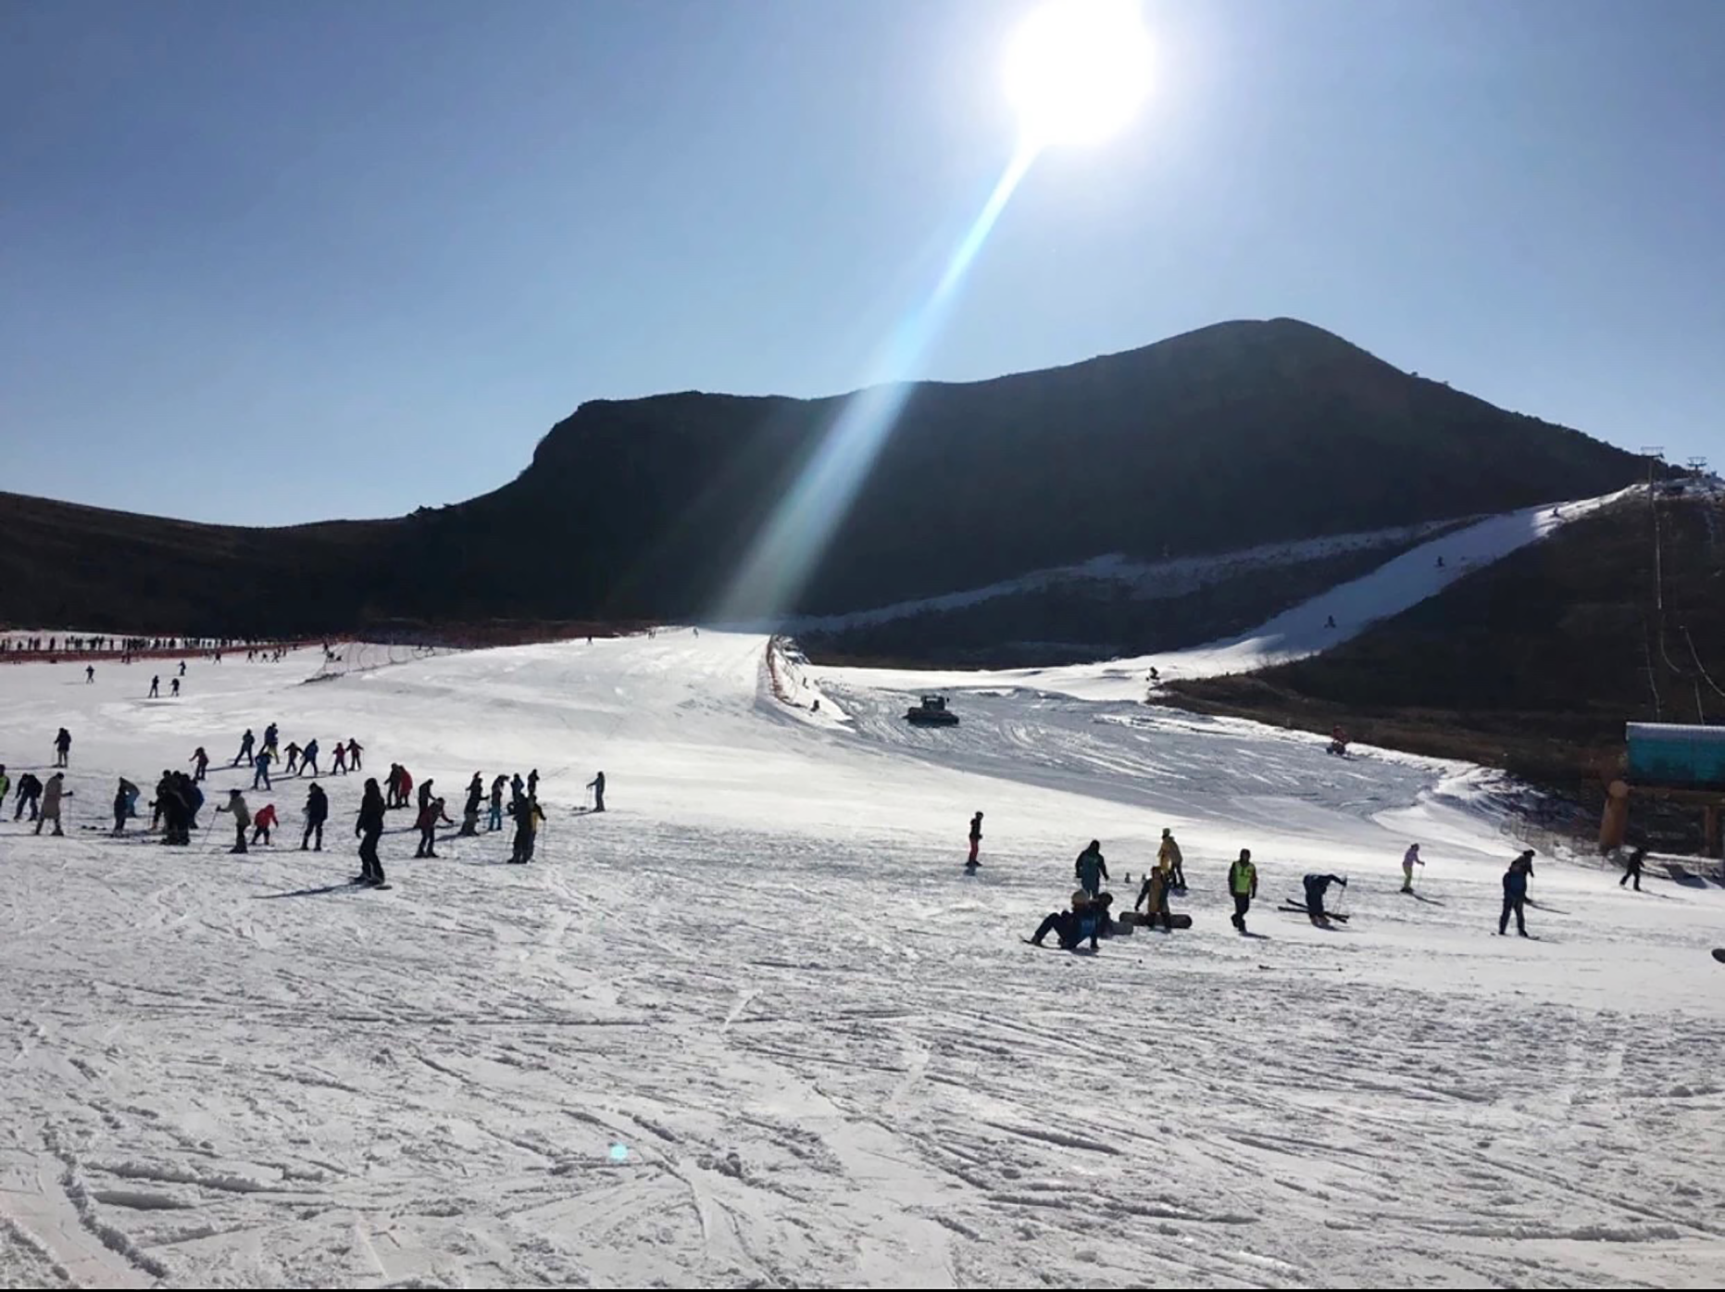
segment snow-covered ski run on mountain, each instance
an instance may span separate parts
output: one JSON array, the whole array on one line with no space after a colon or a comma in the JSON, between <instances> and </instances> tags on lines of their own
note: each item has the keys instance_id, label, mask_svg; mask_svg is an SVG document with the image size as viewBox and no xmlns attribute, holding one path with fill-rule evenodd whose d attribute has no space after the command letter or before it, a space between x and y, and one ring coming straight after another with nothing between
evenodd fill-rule
<instances>
[{"instance_id":1,"label":"snow-covered ski run on mountain","mask_svg":"<svg viewBox=\"0 0 1725 1292\"><path fill-rule=\"evenodd\" d=\"M0 666L0 763L48 779L59 726L72 735L59 839L0 808L0 1071L0 1283L97 1286L994 1285L1716 1285L1723 1249L1717 1147L1725 1127L1720 890L1648 876L1639 895L1594 866L1539 858L1524 939L1497 936L1503 871L1522 844L1502 833L1484 773L1402 756L1331 759L1315 737L999 683L957 695L959 727L913 728L891 679L800 666L796 708L772 696L763 636L663 629L655 636L436 656L308 685L317 651L273 663L191 661L180 697L145 698L156 663ZM457 822L468 778L537 770L545 823L531 864L509 866L509 831L437 835L437 858L413 860L412 810L390 812L381 850L391 891L352 888L360 782L394 763L433 780ZM1094 957L1025 947L1041 919L1068 901L1078 851L1098 839L1116 896L1128 905L1166 827L1180 838L1193 928L1106 939ZM278 777L267 795L230 763L242 732L276 722L285 742L359 740L364 772L319 778L332 807L323 853L299 851L309 777ZM213 760L193 846L169 849L147 833L151 787L202 745ZM283 818L273 844L229 856L233 827L212 812L233 785ZM1326 930L1277 910L1310 870L1347 876L1328 902L1351 919ZM1250 847L1262 887L1244 938L1231 927L1227 868ZM143 820L109 836L117 777L144 785ZM1423 843L1416 893L1401 894L1403 850ZM967 828L984 811L979 870L966 875ZM606 812L586 811L596 771L608 775Z\"/></svg>"}]
</instances>

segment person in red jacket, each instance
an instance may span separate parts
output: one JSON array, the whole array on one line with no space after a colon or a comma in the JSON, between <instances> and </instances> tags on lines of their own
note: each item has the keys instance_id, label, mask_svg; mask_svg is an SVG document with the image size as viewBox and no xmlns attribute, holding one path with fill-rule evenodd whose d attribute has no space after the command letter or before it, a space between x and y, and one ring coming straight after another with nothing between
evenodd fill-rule
<instances>
[{"instance_id":1,"label":"person in red jacket","mask_svg":"<svg viewBox=\"0 0 1725 1292\"><path fill-rule=\"evenodd\" d=\"M272 829L278 824L278 816L273 803L266 805L254 815L252 823L254 830L251 842L269 844Z\"/></svg>"},{"instance_id":2,"label":"person in red jacket","mask_svg":"<svg viewBox=\"0 0 1725 1292\"><path fill-rule=\"evenodd\" d=\"M416 858L435 858L438 854L434 852L435 832L439 820L446 824L455 824L446 814L444 801L441 797L427 801L419 812L416 824L421 833L421 840L415 854Z\"/></svg>"}]
</instances>

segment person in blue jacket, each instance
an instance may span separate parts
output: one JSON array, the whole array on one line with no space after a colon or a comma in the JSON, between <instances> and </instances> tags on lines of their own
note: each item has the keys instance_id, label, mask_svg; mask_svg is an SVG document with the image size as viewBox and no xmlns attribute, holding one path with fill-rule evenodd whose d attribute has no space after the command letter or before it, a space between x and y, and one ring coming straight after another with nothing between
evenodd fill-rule
<instances>
[{"instance_id":1,"label":"person in blue jacket","mask_svg":"<svg viewBox=\"0 0 1725 1292\"><path fill-rule=\"evenodd\" d=\"M1073 906L1068 910L1052 912L1044 918L1030 941L1040 947L1049 932L1055 932L1060 948L1074 951L1087 938L1093 951L1097 949L1099 937L1109 932L1109 913L1110 895L1103 895L1100 899L1092 900L1082 893L1075 894Z\"/></svg>"},{"instance_id":2,"label":"person in blue jacket","mask_svg":"<svg viewBox=\"0 0 1725 1292\"><path fill-rule=\"evenodd\" d=\"M1516 921L1519 936L1527 937L1524 910L1527 893L1528 879L1532 869L1533 852L1525 852L1511 863L1503 877L1504 900L1498 932L1500 936L1507 934L1507 928L1512 912Z\"/></svg>"}]
</instances>

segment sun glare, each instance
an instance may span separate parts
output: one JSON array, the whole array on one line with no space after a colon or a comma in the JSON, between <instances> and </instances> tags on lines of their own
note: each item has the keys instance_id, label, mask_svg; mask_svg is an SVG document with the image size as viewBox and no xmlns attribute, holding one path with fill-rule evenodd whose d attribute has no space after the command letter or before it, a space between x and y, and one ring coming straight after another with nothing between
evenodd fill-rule
<instances>
[{"instance_id":1,"label":"sun glare","mask_svg":"<svg viewBox=\"0 0 1725 1292\"><path fill-rule=\"evenodd\" d=\"M1008 46L1005 68L1006 91L1017 110L1026 143L1031 146L1097 143L1125 125L1148 91L1151 51L1138 0L1053 0L1023 22Z\"/></svg>"}]
</instances>

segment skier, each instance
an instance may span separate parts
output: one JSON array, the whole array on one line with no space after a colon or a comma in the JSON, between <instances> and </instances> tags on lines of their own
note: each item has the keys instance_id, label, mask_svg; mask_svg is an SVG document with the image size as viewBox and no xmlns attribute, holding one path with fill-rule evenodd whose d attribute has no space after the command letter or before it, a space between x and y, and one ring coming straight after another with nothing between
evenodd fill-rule
<instances>
[{"instance_id":1,"label":"skier","mask_svg":"<svg viewBox=\"0 0 1725 1292\"><path fill-rule=\"evenodd\" d=\"M1075 862L1075 875L1083 889L1093 897L1099 893L1101 882L1109 877L1098 840L1092 840L1086 849L1080 853Z\"/></svg>"},{"instance_id":2,"label":"skier","mask_svg":"<svg viewBox=\"0 0 1725 1292\"><path fill-rule=\"evenodd\" d=\"M1304 876L1303 885L1306 897L1306 908L1312 923L1321 926L1328 926L1331 921L1324 907L1324 897L1330 883L1338 883L1345 889L1348 884L1347 878L1325 873L1314 873Z\"/></svg>"},{"instance_id":3,"label":"skier","mask_svg":"<svg viewBox=\"0 0 1725 1292\"><path fill-rule=\"evenodd\" d=\"M318 767L319 745L317 739L313 738L304 747L302 752L301 775L307 774L309 768L309 775L316 776L321 775Z\"/></svg>"},{"instance_id":4,"label":"skier","mask_svg":"<svg viewBox=\"0 0 1725 1292\"><path fill-rule=\"evenodd\" d=\"M346 761L347 753L345 744L338 740L334 748L332 760L331 774L346 774L348 770Z\"/></svg>"},{"instance_id":5,"label":"skier","mask_svg":"<svg viewBox=\"0 0 1725 1292\"><path fill-rule=\"evenodd\" d=\"M0 811L3 811L3 803L10 787L10 781L6 773L6 768L4 764L0 764Z\"/></svg>"},{"instance_id":6,"label":"skier","mask_svg":"<svg viewBox=\"0 0 1725 1292\"><path fill-rule=\"evenodd\" d=\"M267 745L259 751L254 762L255 774L252 789L257 790L261 781L263 790L268 791L272 788L268 768L272 757L273 745Z\"/></svg>"},{"instance_id":7,"label":"skier","mask_svg":"<svg viewBox=\"0 0 1725 1292\"><path fill-rule=\"evenodd\" d=\"M273 722L266 727L263 739L263 746L270 750L273 759L277 756L278 740L278 725Z\"/></svg>"},{"instance_id":8,"label":"skier","mask_svg":"<svg viewBox=\"0 0 1725 1292\"><path fill-rule=\"evenodd\" d=\"M502 801L503 791L508 779L500 773L491 784L487 832L501 831L503 814Z\"/></svg>"},{"instance_id":9,"label":"skier","mask_svg":"<svg viewBox=\"0 0 1725 1292\"><path fill-rule=\"evenodd\" d=\"M88 665L86 668L86 678L87 684L93 683L94 670L93 665Z\"/></svg>"},{"instance_id":10,"label":"skier","mask_svg":"<svg viewBox=\"0 0 1725 1292\"><path fill-rule=\"evenodd\" d=\"M1231 922L1242 935L1247 932L1245 921L1252 900L1257 896L1257 873L1251 858L1250 850L1243 848L1237 861L1231 865L1228 878L1230 892L1234 901L1235 911Z\"/></svg>"},{"instance_id":11,"label":"skier","mask_svg":"<svg viewBox=\"0 0 1725 1292\"><path fill-rule=\"evenodd\" d=\"M176 677L171 680L171 696L176 698L180 696L181 690L181 683L180 678Z\"/></svg>"},{"instance_id":12,"label":"skier","mask_svg":"<svg viewBox=\"0 0 1725 1292\"><path fill-rule=\"evenodd\" d=\"M242 764L251 766L254 762L253 753L255 738L252 731L249 727L243 735L239 752L230 766L239 768Z\"/></svg>"},{"instance_id":13,"label":"skier","mask_svg":"<svg viewBox=\"0 0 1725 1292\"><path fill-rule=\"evenodd\" d=\"M66 727L60 727L54 742L56 753L55 767L64 768L69 766L69 750L73 741Z\"/></svg>"},{"instance_id":14,"label":"skier","mask_svg":"<svg viewBox=\"0 0 1725 1292\"><path fill-rule=\"evenodd\" d=\"M484 798L484 787L481 773L476 771L469 783L460 834L464 836L473 836L477 834L479 810Z\"/></svg>"},{"instance_id":15,"label":"skier","mask_svg":"<svg viewBox=\"0 0 1725 1292\"><path fill-rule=\"evenodd\" d=\"M25 772L20 777L17 786L17 800L15 806L14 821L20 820L27 807L30 813L30 821L39 820L39 801L44 789L42 782L33 773Z\"/></svg>"},{"instance_id":16,"label":"skier","mask_svg":"<svg viewBox=\"0 0 1725 1292\"><path fill-rule=\"evenodd\" d=\"M301 749L297 743L290 741L283 751L286 755L286 760L281 773L287 775L294 775L298 769Z\"/></svg>"},{"instance_id":17,"label":"skier","mask_svg":"<svg viewBox=\"0 0 1725 1292\"><path fill-rule=\"evenodd\" d=\"M595 799L594 812L603 813L605 809L604 799L605 795L606 781L605 773L601 770L596 773L594 780L585 787L593 790Z\"/></svg>"},{"instance_id":18,"label":"skier","mask_svg":"<svg viewBox=\"0 0 1725 1292\"><path fill-rule=\"evenodd\" d=\"M230 812L233 816L236 828L236 839L234 847L230 849L230 854L245 854L248 850L247 846L246 831L251 822L251 814L240 790L235 788L229 790L229 799L226 805L218 805L216 812ZM260 754L260 760L264 757Z\"/></svg>"},{"instance_id":19,"label":"skier","mask_svg":"<svg viewBox=\"0 0 1725 1292\"><path fill-rule=\"evenodd\" d=\"M527 780L527 793L529 798L536 800L537 794L537 787L540 778L537 769L535 768L530 771Z\"/></svg>"},{"instance_id":20,"label":"skier","mask_svg":"<svg viewBox=\"0 0 1725 1292\"><path fill-rule=\"evenodd\" d=\"M62 772L55 772L41 790L41 806L39 816L35 817L36 825L34 833L40 835L43 825L51 819L54 826L53 834L58 837L63 835L61 819L61 801L63 797L72 797L75 792L64 789L64 777Z\"/></svg>"},{"instance_id":21,"label":"skier","mask_svg":"<svg viewBox=\"0 0 1725 1292\"><path fill-rule=\"evenodd\" d=\"M1627 858L1625 874L1620 881L1620 888L1633 880L1635 892L1642 891L1640 883L1646 849L1642 847L1635 847Z\"/></svg>"},{"instance_id":22,"label":"skier","mask_svg":"<svg viewBox=\"0 0 1725 1292\"><path fill-rule=\"evenodd\" d=\"M153 675L148 698L159 698L159 684L160 680L159 675Z\"/></svg>"},{"instance_id":23,"label":"skier","mask_svg":"<svg viewBox=\"0 0 1725 1292\"><path fill-rule=\"evenodd\" d=\"M356 772L362 769L361 755L363 750L356 739L350 738L347 747L351 769Z\"/></svg>"},{"instance_id":24,"label":"skier","mask_svg":"<svg viewBox=\"0 0 1725 1292\"><path fill-rule=\"evenodd\" d=\"M329 807L327 797L321 786L314 782L309 789L305 809L306 826L302 838L301 851L306 850L315 836L316 843L312 850L321 851L324 824L327 819Z\"/></svg>"},{"instance_id":25,"label":"skier","mask_svg":"<svg viewBox=\"0 0 1725 1292\"><path fill-rule=\"evenodd\" d=\"M267 845L271 843L271 832L278 823L278 817L274 804L267 804L253 818L254 833L251 841L253 845L261 842Z\"/></svg>"},{"instance_id":26,"label":"skier","mask_svg":"<svg viewBox=\"0 0 1725 1292\"><path fill-rule=\"evenodd\" d=\"M139 793L139 787L124 777L119 777L113 806L114 814L114 827L112 833L117 836L123 833L125 820L136 812L134 806Z\"/></svg>"},{"instance_id":27,"label":"skier","mask_svg":"<svg viewBox=\"0 0 1725 1292\"><path fill-rule=\"evenodd\" d=\"M525 793L524 781L518 772L512 775L510 783L511 797L511 812L515 800L524 797Z\"/></svg>"},{"instance_id":28,"label":"skier","mask_svg":"<svg viewBox=\"0 0 1725 1292\"><path fill-rule=\"evenodd\" d=\"M195 769L194 780L201 781L206 778L207 769L210 760L204 748L200 745L188 761L195 763Z\"/></svg>"},{"instance_id":29,"label":"skier","mask_svg":"<svg viewBox=\"0 0 1725 1292\"><path fill-rule=\"evenodd\" d=\"M356 837L360 838L359 856L362 862L362 872L353 883L380 886L386 882L377 850L378 841L383 831L385 806L375 778L369 778L365 785L362 803L356 823Z\"/></svg>"},{"instance_id":30,"label":"skier","mask_svg":"<svg viewBox=\"0 0 1725 1292\"><path fill-rule=\"evenodd\" d=\"M420 808L416 824L421 833L420 843L415 858L434 858L438 855L434 850L436 826L440 821L446 824L455 824L445 813L444 799L436 798L425 802Z\"/></svg>"},{"instance_id":31,"label":"skier","mask_svg":"<svg viewBox=\"0 0 1725 1292\"><path fill-rule=\"evenodd\" d=\"M1177 891L1185 892L1187 887L1183 871L1183 855L1169 828L1163 828L1157 863L1168 872L1171 887Z\"/></svg>"},{"instance_id":32,"label":"skier","mask_svg":"<svg viewBox=\"0 0 1725 1292\"><path fill-rule=\"evenodd\" d=\"M1420 856L1420 844L1416 842L1411 844L1405 853L1402 862L1402 867L1404 874L1404 885L1400 892L1409 894L1414 893L1413 880L1414 869L1416 865L1422 866L1425 864Z\"/></svg>"},{"instance_id":33,"label":"skier","mask_svg":"<svg viewBox=\"0 0 1725 1292\"><path fill-rule=\"evenodd\" d=\"M432 800L433 792L434 778L428 777L420 786L417 803L418 807L422 812Z\"/></svg>"},{"instance_id":34,"label":"skier","mask_svg":"<svg viewBox=\"0 0 1725 1292\"><path fill-rule=\"evenodd\" d=\"M1107 917L1107 903L1093 902L1086 893L1074 893L1072 908L1053 912L1046 916L1030 940L1034 945L1042 946L1048 933L1053 931L1062 950L1077 950L1083 940L1089 939L1091 951L1095 951Z\"/></svg>"},{"instance_id":35,"label":"skier","mask_svg":"<svg viewBox=\"0 0 1725 1292\"><path fill-rule=\"evenodd\" d=\"M182 678L186 675L187 669L187 662L183 660L179 662L178 669L178 676Z\"/></svg>"},{"instance_id":36,"label":"skier","mask_svg":"<svg viewBox=\"0 0 1725 1292\"><path fill-rule=\"evenodd\" d=\"M978 856L979 847L983 836L982 831L983 813L979 810L973 816L970 823L969 836L969 853L966 867L975 867L979 865Z\"/></svg>"},{"instance_id":37,"label":"skier","mask_svg":"<svg viewBox=\"0 0 1725 1292\"><path fill-rule=\"evenodd\" d=\"M1330 614L1327 618L1325 627L1329 629L1335 629L1337 626L1334 616Z\"/></svg>"},{"instance_id":38,"label":"skier","mask_svg":"<svg viewBox=\"0 0 1725 1292\"><path fill-rule=\"evenodd\" d=\"M1531 866L1532 852L1527 852L1512 861L1505 873L1502 881L1504 894L1503 905L1498 932L1500 936L1506 935L1508 923L1513 912L1520 937L1527 937L1524 909Z\"/></svg>"},{"instance_id":39,"label":"skier","mask_svg":"<svg viewBox=\"0 0 1725 1292\"><path fill-rule=\"evenodd\" d=\"M385 779L385 784L387 791L386 808L392 809L398 806L401 769L399 765L392 763Z\"/></svg>"},{"instance_id":40,"label":"skier","mask_svg":"<svg viewBox=\"0 0 1725 1292\"><path fill-rule=\"evenodd\" d=\"M530 797L517 797L512 804L512 813L516 821L516 834L513 842L511 864L525 864L531 861L534 855L536 834L539 823L544 819L536 799Z\"/></svg>"},{"instance_id":41,"label":"skier","mask_svg":"<svg viewBox=\"0 0 1725 1292\"><path fill-rule=\"evenodd\" d=\"M176 772L164 777L164 783L158 783L156 806L165 818L165 832L162 844L168 846L188 846L193 811L185 791L195 788L184 773Z\"/></svg>"}]
</instances>

